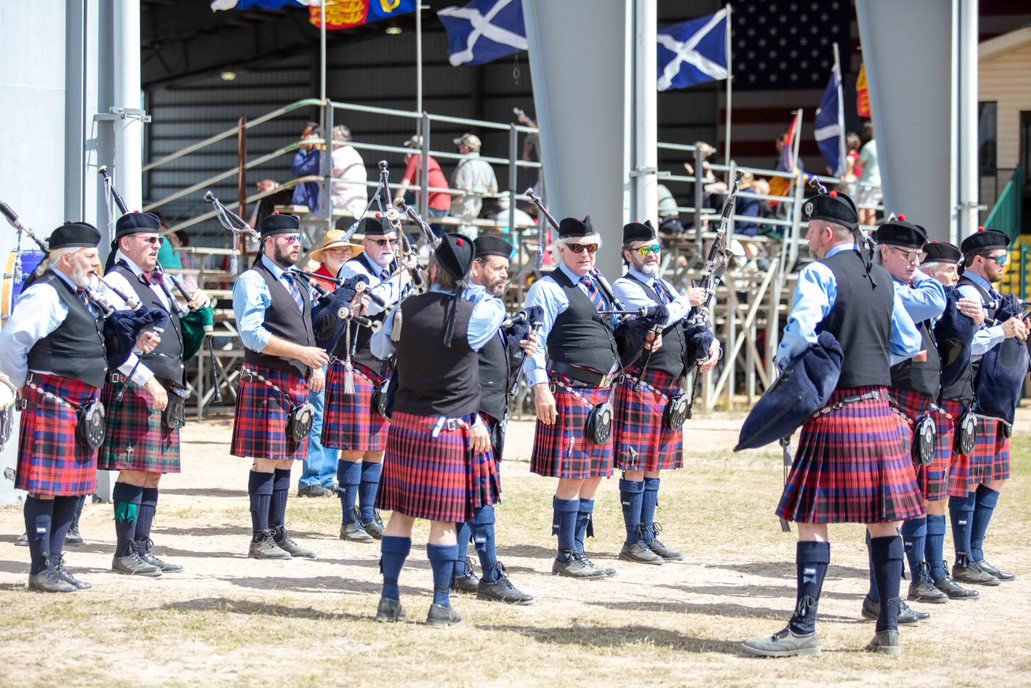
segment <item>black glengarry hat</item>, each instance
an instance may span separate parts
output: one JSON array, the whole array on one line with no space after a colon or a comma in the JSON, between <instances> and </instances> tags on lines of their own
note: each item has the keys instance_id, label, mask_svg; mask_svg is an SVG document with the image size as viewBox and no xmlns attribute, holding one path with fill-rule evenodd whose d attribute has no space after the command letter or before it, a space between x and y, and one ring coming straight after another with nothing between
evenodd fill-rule
<instances>
[{"instance_id":1,"label":"black glengarry hat","mask_svg":"<svg viewBox=\"0 0 1031 688\"><path fill-rule=\"evenodd\" d=\"M48 244L50 251L67 248L96 248L101 241L101 234L95 227L85 222L66 222L51 233Z\"/></svg>"},{"instance_id":2,"label":"black glengarry hat","mask_svg":"<svg viewBox=\"0 0 1031 688\"><path fill-rule=\"evenodd\" d=\"M1009 236L1000 231L991 229L985 230L982 226L977 233L972 234L962 241L960 249L964 256L981 251L1008 247L1010 243Z\"/></svg>"},{"instance_id":3,"label":"black glengarry hat","mask_svg":"<svg viewBox=\"0 0 1031 688\"><path fill-rule=\"evenodd\" d=\"M482 258L490 256L497 256L509 259L513 251L513 246L508 242L499 237L486 235L476 238L474 242L475 254L475 258Z\"/></svg>"},{"instance_id":4,"label":"black glengarry hat","mask_svg":"<svg viewBox=\"0 0 1031 688\"><path fill-rule=\"evenodd\" d=\"M922 264L933 263L960 263L963 259L962 252L955 245L945 242L932 241L924 245L923 249L926 255Z\"/></svg>"},{"instance_id":5,"label":"black glengarry hat","mask_svg":"<svg viewBox=\"0 0 1031 688\"><path fill-rule=\"evenodd\" d=\"M357 233L363 234L366 237L376 237L383 236L388 233L381 221L374 217L364 217L361 221Z\"/></svg>"},{"instance_id":6,"label":"black glengarry hat","mask_svg":"<svg viewBox=\"0 0 1031 688\"><path fill-rule=\"evenodd\" d=\"M298 232L300 228L300 221L297 216L275 213L265 217L261 222L258 229L261 236L263 238L280 234Z\"/></svg>"},{"instance_id":7,"label":"black glengarry hat","mask_svg":"<svg viewBox=\"0 0 1031 688\"><path fill-rule=\"evenodd\" d=\"M155 214L136 211L122 215L116 222L115 233L113 239L114 244L122 237L140 233L153 234L159 231L161 223L160 218Z\"/></svg>"},{"instance_id":8,"label":"black glengarry hat","mask_svg":"<svg viewBox=\"0 0 1031 688\"><path fill-rule=\"evenodd\" d=\"M435 250L436 259L439 265L458 281L464 280L470 269L475 255L475 250L473 242L463 235L452 233L448 233L443 236L441 241Z\"/></svg>"},{"instance_id":9,"label":"black glengarry hat","mask_svg":"<svg viewBox=\"0 0 1031 688\"><path fill-rule=\"evenodd\" d=\"M858 229L858 211L854 202L848 195L834 191L824 194L822 193L807 199L803 205L803 213L806 220L822 220L838 224L852 230Z\"/></svg>"},{"instance_id":10,"label":"black glengarry hat","mask_svg":"<svg viewBox=\"0 0 1031 688\"><path fill-rule=\"evenodd\" d=\"M656 232L648 219L644 223L632 222L623 226L623 243L625 244L636 241L653 241L657 236Z\"/></svg>"},{"instance_id":11,"label":"black glengarry hat","mask_svg":"<svg viewBox=\"0 0 1031 688\"><path fill-rule=\"evenodd\" d=\"M582 220L573 217L563 218L560 222L558 235L560 239L584 237L596 234L594 230L589 216L585 216Z\"/></svg>"},{"instance_id":12,"label":"black glengarry hat","mask_svg":"<svg viewBox=\"0 0 1031 688\"><path fill-rule=\"evenodd\" d=\"M884 245L920 249L927 243L927 234L923 227L907 221L904 215L900 215L897 219L888 221L877 228L874 237L878 245Z\"/></svg>"}]
</instances>

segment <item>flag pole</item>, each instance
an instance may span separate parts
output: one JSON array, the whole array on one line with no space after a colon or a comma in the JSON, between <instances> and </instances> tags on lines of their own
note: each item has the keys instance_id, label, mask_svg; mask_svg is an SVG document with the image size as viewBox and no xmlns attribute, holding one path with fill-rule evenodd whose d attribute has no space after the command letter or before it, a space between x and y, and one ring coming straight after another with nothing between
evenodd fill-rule
<instances>
[{"instance_id":1,"label":"flag pole","mask_svg":"<svg viewBox=\"0 0 1031 688\"><path fill-rule=\"evenodd\" d=\"M326 0L320 2L321 25L320 32L320 58L321 62L320 83L320 99L325 102L327 95L326 80L327 58L326 11ZM323 132L328 136L329 132Z\"/></svg>"},{"instance_id":2,"label":"flag pole","mask_svg":"<svg viewBox=\"0 0 1031 688\"><path fill-rule=\"evenodd\" d=\"M416 54L417 66L416 102L416 109L421 117L417 120L419 132L421 134L421 126L422 120L421 115L423 111L423 82L422 19L421 15L423 7L420 0L417 0L416 22L417 38Z\"/></svg>"},{"instance_id":3,"label":"flag pole","mask_svg":"<svg viewBox=\"0 0 1031 688\"><path fill-rule=\"evenodd\" d=\"M840 178L843 177L847 169L846 160L845 141L846 137L844 116L843 95L843 74L840 63L838 42L834 42L833 47L835 70L835 74L837 81L837 92L838 106L837 117L839 129L838 146L839 158L837 168L834 175Z\"/></svg>"},{"instance_id":4,"label":"flag pole","mask_svg":"<svg viewBox=\"0 0 1031 688\"><path fill-rule=\"evenodd\" d=\"M732 82L733 78L732 67L732 40L731 36L732 28L732 6L729 2L726 6L727 13L726 18L727 25L725 46L727 63L725 128L725 165L729 166L731 154L732 96Z\"/></svg>"}]
</instances>

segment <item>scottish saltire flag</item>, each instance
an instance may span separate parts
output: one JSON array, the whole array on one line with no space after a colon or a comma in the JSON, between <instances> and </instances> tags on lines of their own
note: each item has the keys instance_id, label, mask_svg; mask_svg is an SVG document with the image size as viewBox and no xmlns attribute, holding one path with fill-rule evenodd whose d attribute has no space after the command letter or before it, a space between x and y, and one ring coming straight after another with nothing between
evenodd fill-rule
<instances>
[{"instance_id":1,"label":"scottish saltire flag","mask_svg":"<svg viewBox=\"0 0 1031 688\"><path fill-rule=\"evenodd\" d=\"M842 176L845 172L846 163L845 144L845 133L842 93L842 83L838 66L834 64L831 76L816 113L814 134L819 148L829 165L835 176Z\"/></svg>"},{"instance_id":2,"label":"scottish saltire flag","mask_svg":"<svg viewBox=\"0 0 1031 688\"><path fill-rule=\"evenodd\" d=\"M318 6L321 0L211 0L211 7L212 11L226 10L269 9L280 9L286 7L301 7Z\"/></svg>"},{"instance_id":3,"label":"scottish saltire flag","mask_svg":"<svg viewBox=\"0 0 1031 688\"><path fill-rule=\"evenodd\" d=\"M415 12L418 8L417 0L326 0L325 12L327 29L334 30L346 29L395 17L399 15ZM310 8L310 24L320 28L323 9L316 1Z\"/></svg>"},{"instance_id":4,"label":"scottish saltire flag","mask_svg":"<svg viewBox=\"0 0 1031 688\"><path fill-rule=\"evenodd\" d=\"M438 17L446 29L449 43L449 60L453 66L485 64L528 48L521 4L521 0L475 0L461 7L448 7L438 11Z\"/></svg>"},{"instance_id":5,"label":"scottish saltire flag","mask_svg":"<svg viewBox=\"0 0 1031 688\"><path fill-rule=\"evenodd\" d=\"M728 78L727 34L728 28L727 7L714 14L658 30L658 90L682 89L704 82Z\"/></svg>"}]
</instances>

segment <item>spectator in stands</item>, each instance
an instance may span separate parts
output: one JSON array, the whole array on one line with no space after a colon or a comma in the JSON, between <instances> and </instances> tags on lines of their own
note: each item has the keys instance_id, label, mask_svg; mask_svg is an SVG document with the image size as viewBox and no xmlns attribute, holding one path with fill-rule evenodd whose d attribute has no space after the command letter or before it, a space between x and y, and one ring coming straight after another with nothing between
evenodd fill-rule
<instances>
[{"instance_id":1,"label":"spectator in stands","mask_svg":"<svg viewBox=\"0 0 1031 688\"><path fill-rule=\"evenodd\" d=\"M864 225L876 225L876 210L873 206L879 205L882 201L881 182L873 123L869 121L864 124L864 131L867 141L862 148L857 163L863 168L858 180L858 186L855 201L859 211L859 224Z\"/></svg>"},{"instance_id":2,"label":"spectator in stands","mask_svg":"<svg viewBox=\"0 0 1031 688\"><path fill-rule=\"evenodd\" d=\"M511 235L509 224L511 197L510 192L506 190L500 194L496 200L496 210L490 214L495 221L497 229L502 235ZM514 220L517 231L519 231L536 226L536 220L517 206L514 210ZM509 239L510 243L517 243L516 241Z\"/></svg>"},{"instance_id":3,"label":"spectator in stands","mask_svg":"<svg viewBox=\"0 0 1031 688\"><path fill-rule=\"evenodd\" d=\"M768 214L769 207L765 200L759 197L760 193L756 186L756 181L752 172L745 172L742 176L735 207L735 215L760 218ZM736 234L748 236L756 236L761 233L760 223L755 221L736 220L734 230Z\"/></svg>"},{"instance_id":4,"label":"spectator in stands","mask_svg":"<svg viewBox=\"0 0 1031 688\"><path fill-rule=\"evenodd\" d=\"M484 193L496 194L498 190L498 183L492 166L480 157L481 141L475 134L466 133L453 141L462 157L458 162L452 176L452 188L464 192L452 200L452 215L462 220L463 224L459 231L473 239L478 236L478 229L474 223L480 214Z\"/></svg>"},{"instance_id":5,"label":"spectator in stands","mask_svg":"<svg viewBox=\"0 0 1031 688\"><path fill-rule=\"evenodd\" d=\"M678 235L684 233L685 230L679 218L678 205L676 200L669 188L662 184L657 184L659 232L665 234Z\"/></svg>"},{"instance_id":6,"label":"spectator in stands","mask_svg":"<svg viewBox=\"0 0 1031 688\"><path fill-rule=\"evenodd\" d=\"M428 156L428 187L433 190L428 190L428 214L431 227L438 236L443 236L444 228L440 223L433 223L431 219L439 219L448 215L451 207L451 196L446 192L449 188L447 180L439 164L432 156ZM421 153L412 152L405 155L406 168L401 183L401 187L395 196L395 202L403 198L405 194L404 187L411 185L422 185L420 180L423 166ZM422 139L421 135L416 135L405 141L404 146L414 151L422 148Z\"/></svg>"},{"instance_id":7,"label":"spectator in stands","mask_svg":"<svg viewBox=\"0 0 1031 688\"><path fill-rule=\"evenodd\" d=\"M862 167L858 163L861 145L861 140L858 134L854 132L849 132L846 136L846 168L844 176L844 180L845 184L843 189L849 196L854 198L856 194L856 182L862 171Z\"/></svg>"},{"instance_id":8,"label":"spectator in stands","mask_svg":"<svg viewBox=\"0 0 1031 688\"><path fill-rule=\"evenodd\" d=\"M776 148L778 155L777 162L775 168L777 171L788 172L793 171L787 168L790 160L791 149L788 140L788 134L786 133L778 136L776 140ZM804 162L799 154L795 162L795 168L801 173L805 171Z\"/></svg>"},{"instance_id":9,"label":"spectator in stands","mask_svg":"<svg viewBox=\"0 0 1031 688\"><path fill-rule=\"evenodd\" d=\"M332 197L334 211L346 213L354 218L359 218L368 204L367 189L367 171L360 153L350 144L351 132L345 125L338 125L333 128L332 174L333 178Z\"/></svg>"},{"instance_id":10,"label":"spectator in stands","mask_svg":"<svg viewBox=\"0 0 1031 688\"><path fill-rule=\"evenodd\" d=\"M292 200L292 192L288 189L282 189L278 191L279 185L275 180L266 178L255 183L259 193L276 192L262 198L254 205L249 221L250 227L256 227L266 217L274 212L277 205L289 205Z\"/></svg>"},{"instance_id":11,"label":"spectator in stands","mask_svg":"<svg viewBox=\"0 0 1031 688\"><path fill-rule=\"evenodd\" d=\"M300 136L301 141L312 141L301 145L294 157L292 171L294 178L316 176L320 175L320 147L314 140L323 138L318 123L307 122ZM317 212L319 207L319 181L306 181L295 186L292 197L292 204L305 206L313 213Z\"/></svg>"},{"instance_id":12,"label":"spectator in stands","mask_svg":"<svg viewBox=\"0 0 1031 688\"><path fill-rule=\"evenodd\" d=\"M195 270L195 259L193 254L181 251L190 245L190 236L183 230L178 230L164 235L162 245L158 255L159 262L163 267L167 267L162 261L162 251L166 251L165 246L169 247L167 252L178 258L180 267L185 271L181 276L182 283L188 293L192 294L199 288L198 275L190 271ZM163 219L161 223L163 229L165 224Z\"/></svg>"}]
</instances>

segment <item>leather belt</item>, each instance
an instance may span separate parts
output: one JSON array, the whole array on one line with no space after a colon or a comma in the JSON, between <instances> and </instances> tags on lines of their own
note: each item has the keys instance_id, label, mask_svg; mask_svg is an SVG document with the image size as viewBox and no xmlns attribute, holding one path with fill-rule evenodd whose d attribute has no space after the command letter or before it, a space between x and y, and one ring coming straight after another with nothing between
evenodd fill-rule
<instances>
[{"instance_id":1,"label":"leather belt","mask_svg":"<svg viewBox=\"0 0 1031 688\"><path fill-rule=\"evenodd\" d=\"M576 366L558 361L549 361L548 370L563 375L580 382L597 387L611 387L619 377L621 373L617 371L603 374L596 371Z\"/></svg>"},{"instance_id":2,"label":"leather belt","mask_svg":"<svg viewBox=\"0 0 1031 688\"><path fill-rule=\"evenodd\" d=\"M824 415L840 409L850 404L870 400L874 400L882 398L889 398L889 395L876 391L872 391L859 395L851 395L833 404L823 408L816 412L814 416Z\"/></svg>"}]
</instances>

